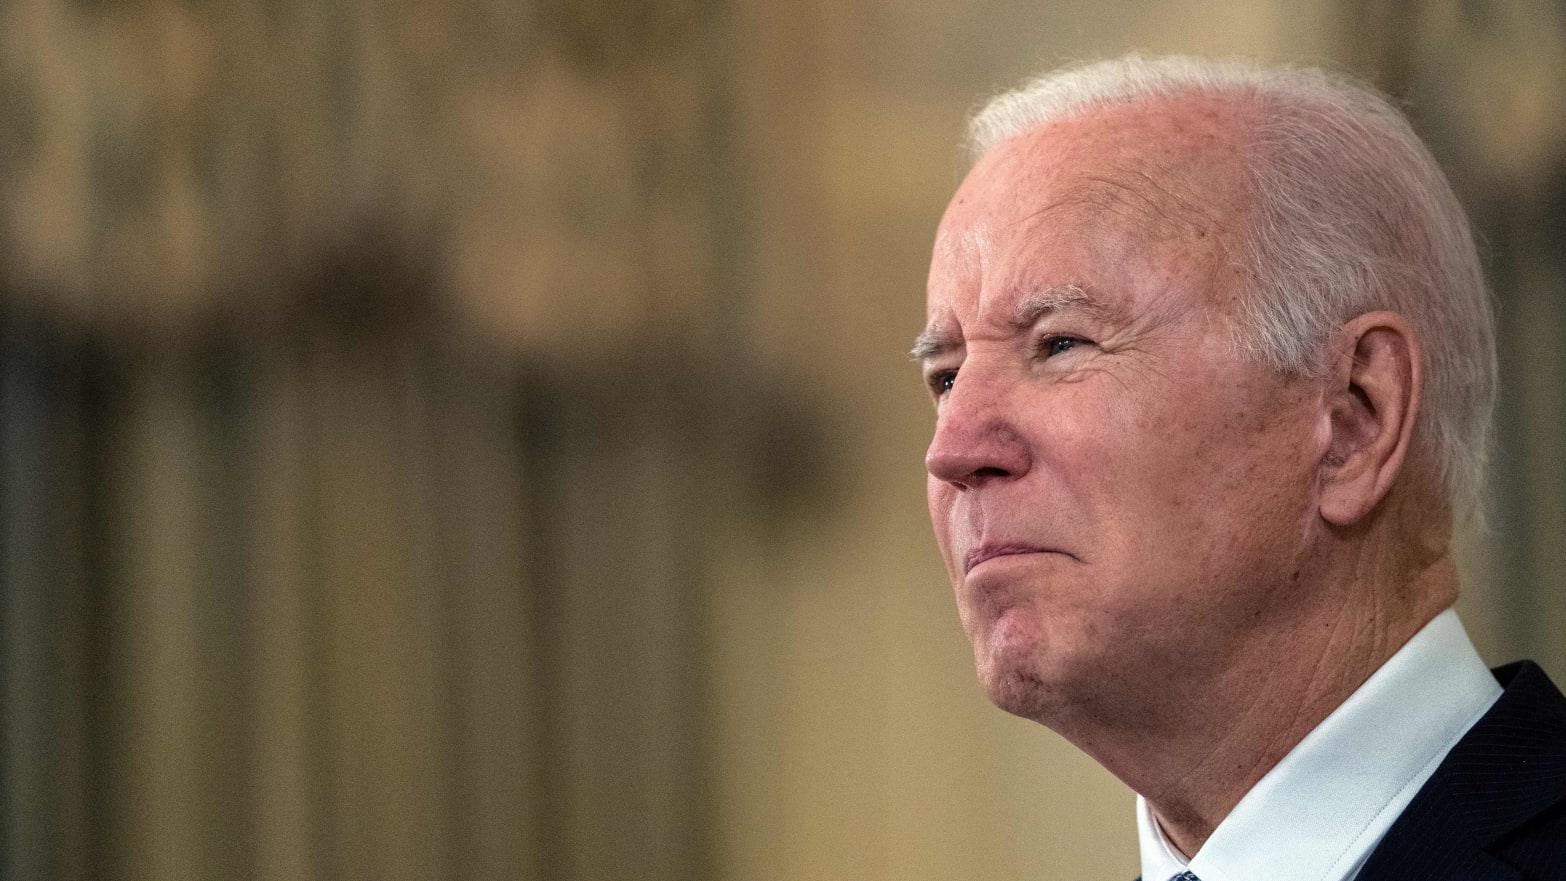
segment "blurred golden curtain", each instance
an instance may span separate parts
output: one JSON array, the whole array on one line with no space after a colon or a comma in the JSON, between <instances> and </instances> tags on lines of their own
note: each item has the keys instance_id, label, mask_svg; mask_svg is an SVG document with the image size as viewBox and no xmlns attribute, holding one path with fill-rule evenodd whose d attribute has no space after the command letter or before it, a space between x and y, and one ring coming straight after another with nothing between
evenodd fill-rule
<instances>
[{"instance_id":1,"label":"blurred golden curtain","mask_svg":"<svg viewBox=\"0 0 1566 881\"><path fill-rule=\"evenodd\" d=\"M983 703L920 508L919 451L930 430L917 380L900 355L920 323L918 291L934 225L962 169L955 145L962 112L979 95L1055 60L1140 49L1326 58L1404 96L1477 218L1500 302L1504 383L1492 533L1471 547L1465 619L1492 662L1531 654L1560 676L1566 551L1565 299L1566 145L1558 100L1566 69L1560 6L1550 1L1350 0L1080 4L563 0L14 0L0 12L0 878L405 878L642 879L1115 875L1134 864L1128 793L1073 748Z\"/></svg>"},{"instance_id":2,"label":"blurred golden curtain","mask_svg":"<svg viewBox=\"0 0 1566 881\"><path fill-rule=\"evenodd\" d=\"M810 414L721 341L725 317L740 306L724 248L736 208L721 184L722 83L713 5L688 3L85 3L31 0L1 10L4 228L0 244L0 576L3 580L4 748L0 876L11 878L399 878L696 879L712 875L705 654L708 554L737 510L776 510L787 492L775 473L811 453Z\"/></svg>"}]
</instances>

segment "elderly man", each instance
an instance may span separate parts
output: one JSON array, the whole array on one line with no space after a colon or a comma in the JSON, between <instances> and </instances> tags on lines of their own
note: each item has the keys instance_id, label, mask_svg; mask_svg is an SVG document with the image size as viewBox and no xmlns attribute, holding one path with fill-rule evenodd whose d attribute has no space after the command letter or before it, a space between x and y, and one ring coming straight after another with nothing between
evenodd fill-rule
<instances>
[{"instance_id":1,"label":"elderly man","mask_svg":"<svg viewBox=\"0 0 1566 881\"><path fill-rule=\"evenodd\" d=\"M1566 699L1529 663L1486 671L1452 609L1459 583L1449 546L1454 522L1477 505L1496 375L1489 301L1466 220L1442 174L1400 114L1370 89L1314 70L1268 70L1238 63L1132 57L1054 73L990 102L970 127L977 161L940 223L928 285L928 326L914 347L938 414L927 461L929 510L984 689L998 706L1056 730L1136 790L1144 881L1299 881L1566 878Z\"/></svg>"}]
</instances>

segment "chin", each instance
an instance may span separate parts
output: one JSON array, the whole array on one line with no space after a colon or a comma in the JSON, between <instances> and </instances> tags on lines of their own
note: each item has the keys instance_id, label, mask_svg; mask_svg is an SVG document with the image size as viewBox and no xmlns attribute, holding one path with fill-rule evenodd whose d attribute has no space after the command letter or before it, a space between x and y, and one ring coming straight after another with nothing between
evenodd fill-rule
<instances>
[{"instance_id":1,"label":"chin","mask_svg":"<svg viewBox=\"0 0 1566 881\"><path fill-rule=\"evenodd\" d=\"M1051 711L1057 702L1050 695L1048 687L1041 679L1027 671L1009 670L1003 673L984 676L984 687L990 701L1001 710L1020 717L1041 722L1053 715Z\"/></svg>"},{"instance_id":2,"label":"chin","mask_svg":"<svg viewBox=\"0 0 1566 881\"><path fill-rule=\"evenodd\" d=\"M1034 644L1022 645L1012 643L1003 645L989 645L986 651L978 651L975 658L980 680L990 701L999 708L1009 713L1046 724L1066 701L1065 690L1060 676L1048 674L1040 647Z\"/></svg>"}]
</instances>

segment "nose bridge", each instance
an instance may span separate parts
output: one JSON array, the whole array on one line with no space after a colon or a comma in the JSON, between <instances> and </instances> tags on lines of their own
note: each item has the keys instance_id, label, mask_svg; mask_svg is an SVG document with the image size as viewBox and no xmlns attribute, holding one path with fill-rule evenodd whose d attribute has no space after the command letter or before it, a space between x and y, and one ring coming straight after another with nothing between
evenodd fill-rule
<instances>
[{"instance_id":1,"label":"nose bridge","mask_svg":"<svg viewBox=\"0 0 1566 881\"><path fill-rule=\"evenodd\" d=\"M970 357L963 365L959 377L948 394L941 413L941 421L958 420L965 424L996 418L1005 411L1003 405L1004 389L996 367L984 360Z\"/></svg>"},{"instance_id":2,"label":"nose bridge","mask_svg":"<svg viewBox=\"0 0 1566 881\"><path fill-rule=\"evenodd\" d=\"M979 363L964 364L958 378L940 406L935 432L926 458L927 469L932 476L951 483L973 485L986 479L1019 475L1026 471L1028 459L1026 447L1015 426L1010 383L1006 382L1003 372Z\"/></svg>"}]
</instances>

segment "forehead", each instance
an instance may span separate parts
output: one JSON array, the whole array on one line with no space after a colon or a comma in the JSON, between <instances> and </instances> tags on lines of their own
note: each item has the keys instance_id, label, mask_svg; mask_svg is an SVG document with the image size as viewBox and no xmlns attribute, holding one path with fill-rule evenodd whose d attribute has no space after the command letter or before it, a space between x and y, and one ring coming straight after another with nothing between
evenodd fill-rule
<instances>
[{"instance_id":1,"label":"forehead","mask_svg":"<svg viewBox=\"0 0 1566 881\"><path fill-rule=\"evenodd\" d=\"M954 296L1022 292L1031 285L1092 283L1093 279L1060 277L1061 273L1137 271L1143 276L1182 271L1221 258L1243 229L1248 193L1245 144L1250 127L1249 111L1240 100L1191 95L1101 109L1050 124L1001 143L981 158L953 198L938 232L932 269L929 306L933 321Z\"/></svg>"}]
</instances>

